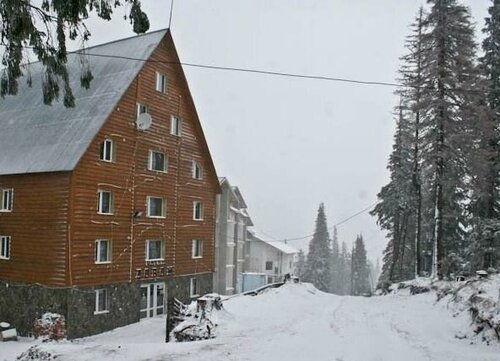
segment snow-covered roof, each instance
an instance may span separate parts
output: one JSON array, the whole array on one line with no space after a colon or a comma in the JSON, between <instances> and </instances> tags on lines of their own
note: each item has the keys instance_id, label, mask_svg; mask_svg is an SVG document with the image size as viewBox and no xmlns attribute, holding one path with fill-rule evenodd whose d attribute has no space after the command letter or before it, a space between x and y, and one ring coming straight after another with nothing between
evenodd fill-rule
<instances>
[{"instance_id":1,"label":"snow-covered roof","mask_svg":"<svg viewBox=\"0 0 500 361\"><path fill-rule=\"evenodd\" d=\"M76 104L75 108L65 108L61 100L48 106L43 103L41 88L43 75L41 63L31 63L29 70L32 77L32 87L28 86L25 78L20 78L18 94L0 99L0 175L73 170L95 136L111 113L123 94L142 68L144 62L127 59L91 56L87 58L94 78L88 90L80 87L81 63L81 55L72 52L68 57L67 66ZM143 59L148 58L164 36L168 30L162 30L89 48L89 53Z\"/></svg>"},{"instance_id":2,"label":"snow-covered roof","mask_svg":"<svg viewBox=\"0 0 500 361\"><path fill-rule=\"evenodd\" d=\"M282 252L285 254L294 254L299 253L299 251L293 247L281 241L278 241L272 240L259 233L254 229L247 229L248 231L252 236L254 238L265 243Z\"/></svg>"}]
</instances>

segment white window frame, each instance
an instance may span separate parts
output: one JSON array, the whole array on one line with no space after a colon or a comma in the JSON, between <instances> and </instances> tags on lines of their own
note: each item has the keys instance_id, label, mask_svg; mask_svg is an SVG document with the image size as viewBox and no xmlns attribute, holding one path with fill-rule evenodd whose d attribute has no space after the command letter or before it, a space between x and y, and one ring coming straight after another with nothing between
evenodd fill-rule
<instances>
[{"instance_id":1,"label":"white window frame","mask_svg":"<svg viewBox=\"0 0 500 361\"><path fill-rule=\"evenodd\" d=\"M180 117L178 116L171 116L170 128L170 134L179 137L181 137L182 133L182 121Z\"/></svg>"},{"instance_id":2,"label":"white window frame","mask_svg":"<svg viewBox=\"0 0 500 361\"><path fill-rule=\"evenodd\" d=\"M112 253L112 243L110 240L106 239L97 239L95 242L95 264L109 264L113 261L111 259ZM100 259L102 243L107 243L107 251L106 260L102 260Z\"/></svg>"},{"instance_id":3,"label":"white window frame","mask_svg":"<svg viewBox=\"0 0 500 361\"><path fill-rule=\"evenodd\" d=\"M110 163L114 162L114 158L115 148L114 150L115 145L113 139L109 138L105 138L101 144L100 153L99 157L101 161ZM110 153L109 159L105 156L109 147L109 155ZM102 150L102 155L101 153Z\"/></svg>"},{"instance_id":4,"label":"white window frame","mask_svg":"<svg viewBox=\"0 0 500 361\"><path fill-rule=\"evenodd\" d=\"M149 151L148 170L156 172L167 173L167 169L168 165L167 158L166 154L162 152L153 150L151 150ZM156 169L153 168L153 159L154 159L153 155L154 153L158 154L162 154L164 158L163 161L163 168L162 170Z\"/></svg>"},{"instance_id":5,"label":"white window frame","mask_svg":"<svg viewBox=\"0 0 500 361\"><path fill-rule=\"evenodd\" d=\"M166 218L166 202L165 198L156 196L147 196L147 217L150 218ZM151 212L151 203L150 203L152 199L161 199L162 203L161 211L161 215L152 215Z\"/></svg>"},{"instance_id":6,"label":"white window frame","mask_svg":"<svg viewBox=\"0 0 500 361\"><path fill-rule=\"evenodd\" d=\"M146 261L164 261L165 259L165 241L160 239L149 239L147 240L146 241ZM150 258L149 250L149 246L150 242L161 242L161 253L160 258Z\"/></svg>"},{"instance_id":7,"label":"white window frame","mask_svg":"<svg viewBox=\"0 0 500 361\"><path fill-rule=\"evenodd\" d=\"M147 105L143 103L137 102L136 105L136 117L139 117L139 115L145 113L149 113L149 110ZM145 111L141 111L141 108L143 107Z\"/></svg>"},{"instance_id":8,"label":"white window frame","mask_svg":"<svg viewBox=\"0 0 500 361\"><path fill-rule=\"evenodd\" d=\"M3 260L9 260L11 255L11 238L12 237L4 235L0 236L0 259Z\"/></svg>"},{"instance_id":9,"label":"white window frame","mask_svg":"<svg viewBox=\"0 0 500 361\"><path fill-rule=\"evenodd\" d=\"M201 165L197 162L198 161L193 160L192 165L192 178L194 179L201 180L203 176L202 169Z\"/></svg>"},{"instance_id":10,"label":"white window frame","mask_svg":"<svg viewBox=\"0 0 500 361\"><path fill-rule=\"evenodd\" d=\"M157 71L156 74L156 91L163 93L167 93L167 79L166 75L162 73Z\"/></svg>"},{"instance_id":11,"label":"white window frame","mask_svg":"<svg viewBox=\"0 0 500 361\"><path fill-rule=\"evenodd\" d=\"M192 242L192 258L194 259L198 259L203 257L203 241L198 239L193 239Z\"/></svg>"},{"instance_id":12,"label":"white window frame","mask_svg":"<svg viewBox=\"0 0 500 361\"><path fill-rule=\"evenodd\" d=\"M103 288L101 289L96 289L95 292L95 302L94 315L101 314L109 313L110 300L109 299L108 290ZM105 309L99 309L101 297L105 296Z\"/></svg>"},{"instance_id":13,"label":"white window frame","mask_svg":"<svg viewBox=\"0 0 500 361\"><path fill-rule=\"evenodd\" d=\"M198 221L203 221L204 219L204 215L203 202L201 201L193 201L193 220ZM200 215L201 216L197 217L197 208L198 204L200 207Z\"/></svg>"},{"instance_id":14,"label":"white window frame","mask_svg":"<svg viewBox=\"0 0 500 361\"><path fill-rule=\"evenodd\" d=\"M113 192L106 190L98 190L98 204L97 213L101 215L113 215ZM103 194L105 193L109 193L110 197L109 204L109 212L103 212Z\"/></svg>"},{"instance_id":15,"label":"white window frame","mask_svg":"<svg viewBox=\"0 0 500 361\"><path fill-rule=\"evenodd\" d=\"M1 189L0 187L1 194L0 195L0 212L12 212L13 207L14 189L12 188L5 188Z\"/></svg>"},{"instance_id":16,"label":"white window frame","mask_svg":"<svg viewBox=\"0 0 500 361\"><path fill-rule=\"evenodd\" d=\"M191 298L200 296L200 282L198 278L194 277L190 279L190 296Z\"/></svg>"}]
</instances>

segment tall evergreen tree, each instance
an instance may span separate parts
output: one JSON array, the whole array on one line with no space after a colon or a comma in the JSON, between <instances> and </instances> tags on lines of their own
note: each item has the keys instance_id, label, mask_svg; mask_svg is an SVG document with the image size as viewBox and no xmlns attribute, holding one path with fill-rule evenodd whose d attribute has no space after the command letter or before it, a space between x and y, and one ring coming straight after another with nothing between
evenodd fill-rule
<instances>
[{"instance_id":1,"label":"tall evergreen tree","mask_svg":"<svg viewBox=\"0 0 500 361\"><path fill-rule=\"evenodd\" d=\"M333 232L331 248L331 263L330 267L331 273L331 281L330 292L337 294L341 294L341 274L342 270L340 268L340 249L338 239L337 227L334 227Z\"/></svg>"},{"instance_id":2,"label":"tall evergreen tree","mask_svg":"<svg viewBox=\"0 0 500 361\"><path fill-rule=\"evenodd\" d=\"M306 259L305 255L302 249L300 249L298 255L297 265L296 268L297 276L301 279L303 278L305 273Z\"/></svg>"},{"instance_id":3,"label":"tall evergreen tree","mask_svg":"<svg viewBox=\"0 0 500 361\"><path fill-rule=\"evenodd\" d=\"M320 204L317 215L314 235L309 244L309 251L307 257L304 278L305 281L310 282L321 291L328 292L330 288L330 280L331 274L330 270L331 258L331 251L329 245L329 233L328 231L326 217L323 204Z\"/></svg>"},{"instance_id":4,"label":"tall evergreen tree","mask_svg":"<svg viewBox=\"0 0 500 361\"><path fill-rule=\"evenodd\" d=\"M358 235L356 239L353 249L352 253L351 270L351 295L362 295L371 291L369 275L369 271L366 251L362 235Z\"/></svg>"},{"instance_id":5,"label":"tall evergreen tree","mask_svg":"<svg viewBox=\"0 0 500 361\"><path fill-rule=\"evenodd\" d=\"M426 189L432 190L427 196L427 224L432 230L433 253L432 276L439 277L456 271L464 254L464 230L468 226L466 208L468 186L466 182L468 174L467 158L473 144L471 137L474 112L471 107L475 102L471 95L478 81L478 74L474 63L476 47L474 41L474 33L471 23L469 9L454 0L428 0L430 11L424 21L425 31L422 36L422 76L423 84L420 111L422 115L422 164L426 164Z\"/></svg>"},{"instance_id":6,"label":"tall evergreen tree","mask_svg":"<svg viewBox=\"0 0 500 361\"><path fill-rule=\"evenodd\" d=\"M500 196L499 192L500 180L499 172L500 168L500 36L500 0L493 0L488 12L490 16L485 19L485 26L482 31L486 36L482 44L484 55L480 60L480 67L485 80L482 90L486 93L483 110L477 112L479 122L478 131L478 145L470 162L474 174L472 178L473 188L471 204L472 222L472 229L468 251L468 268L472 271L481 268L497 267L500 259Z\"/></svg>"},{"instance_id":7,"label":"tall evergreen tree","mask_svg":"<svg viewBox=\"0 0 500 361\"><path fill-rule=\"evenodd\" d=\"M342 242L341 250L339 260L339 290L338 294L343 295L349 295L351 292L351 255L345 242Z\"/></svg>"}]
</instances>

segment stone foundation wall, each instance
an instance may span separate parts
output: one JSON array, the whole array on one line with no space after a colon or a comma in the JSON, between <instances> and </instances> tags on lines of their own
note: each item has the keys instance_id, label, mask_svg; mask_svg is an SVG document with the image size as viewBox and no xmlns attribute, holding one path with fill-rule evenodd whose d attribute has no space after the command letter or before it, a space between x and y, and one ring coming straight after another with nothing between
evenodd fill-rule
<instances>
[{"instance_id":1,"label":"stone foundation wall","mask_svg":"<svg viewBox=\"0 0 500 361\"><path fill-rule=\"evenodd\" d=\"M50 288L38 285L0 281L0 321L8 322L17 329L20 335L27 336L31 335L34 321L46 312L58 313L66 317L67 335L69 339L78 338L97 334L140 321L140 283L128 283L82 288ZM167 302L176 298L187 304L192 300L190 294L190 280L194 277L199 280L200 288L200 295L213 292L213 277L212 272L200 275L180 276L164 280L167 292ZM109 300L109 312L94 315L95 305L95 289L107 288Z\"/></svg>"},{"instance_id":2,"label":"stone foundation wall","mask_svg":"<svg viewBox=\"0 0 500 361\"><path fill-rule=\"evenodd\" d=\"M34 321L45 313L50 312L66 315L67 311L67 290L63 289L49 288L34 284L25 284L12 282L0 281L0 321L9 322L11 326L16 328L19 334L23 336L29 336L32 332Z\"/></svg>"}]
</instances>

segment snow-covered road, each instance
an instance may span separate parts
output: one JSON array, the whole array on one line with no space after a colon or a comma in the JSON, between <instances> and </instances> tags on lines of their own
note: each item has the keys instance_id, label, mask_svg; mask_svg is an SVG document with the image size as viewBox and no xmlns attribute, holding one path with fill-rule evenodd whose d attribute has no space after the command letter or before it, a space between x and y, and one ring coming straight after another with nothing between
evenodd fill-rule
<instances>
[{"instance_id":1,"label":"snow-covered road","mask_svg":"<svg viewBox=\"0 0 500 361\"><path fill-rule=\"evenodd\" d=\"M151 319L104 334L70 343L46 346L59 355L57 361L133 360L218 361L224 360L283 361L401 361L500 361L500 347L481 344L470 345L468 341L455 338L456 333L469 327L466 313L453 317L451 311L446 309L446 302L435 303L435 296L431 294L412 296L394 295L368 298L358 297L341 297L322 293L307 285L287 285L256 297L244 296L235 297L225 302L225 310L218 314L218 337L212 340L192 343L178 343L164 344L164 319ZM0 344L0 359L2 354Z\"/></svg>"}]
</instances>

